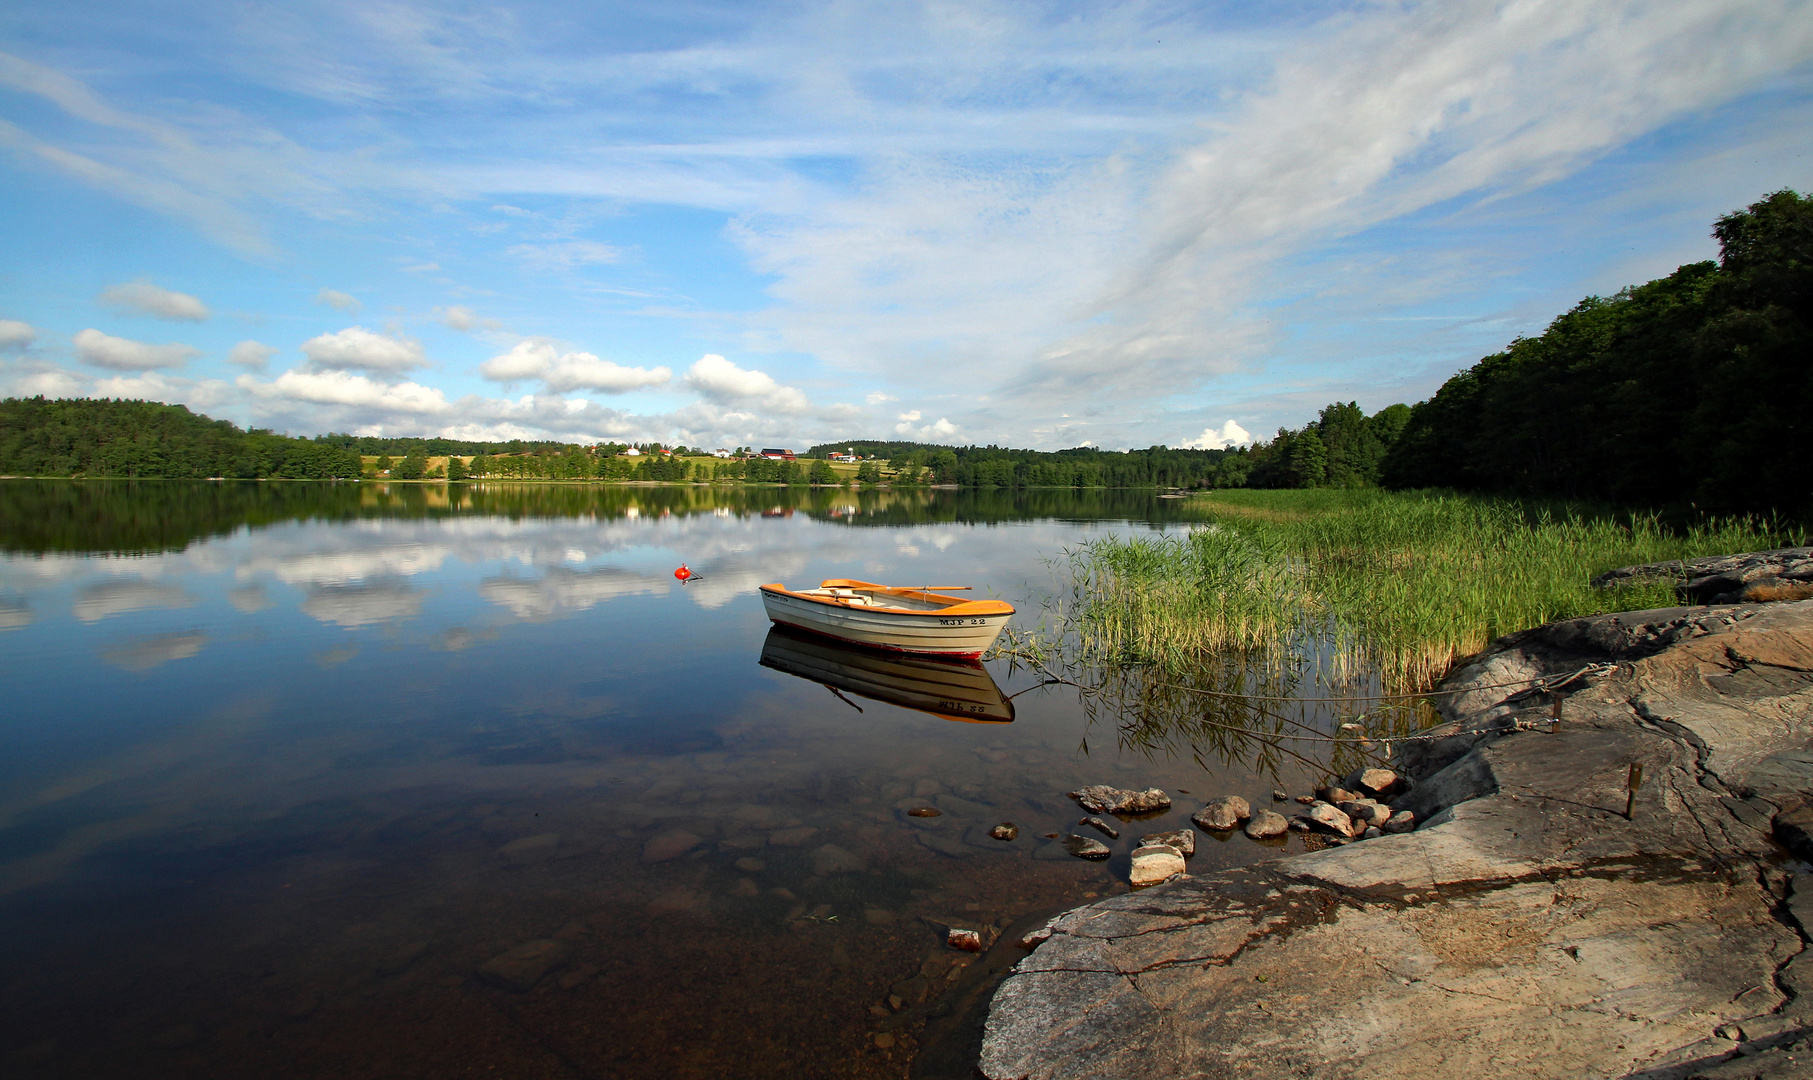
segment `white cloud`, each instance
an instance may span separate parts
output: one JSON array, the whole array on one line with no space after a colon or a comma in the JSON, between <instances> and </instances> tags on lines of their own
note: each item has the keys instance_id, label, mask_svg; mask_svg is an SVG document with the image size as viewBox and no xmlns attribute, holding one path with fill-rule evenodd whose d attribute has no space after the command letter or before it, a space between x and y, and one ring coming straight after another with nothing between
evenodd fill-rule
<instances>
[{"instance_id":1,"label":"white cloud","mask_svg":"<svg viewBox=\"0 0 1813 1080\"><path fill-rule=\"evenodd\" d=\"M539 379L556 394L581 389L590 389L608 393L621 393L667 383L672 378L672 371L663 365L652 369L626 367L585 352L560 353L552 341L544 338L529 338L518 343L509 352L492 357L481 365L481 374L492 381L508 383L532 379Z\"/></svg>"},{"instance_id":2,"label":"white cloud","mask_svg":"<svg viewBox=\"0 0 1813 1080\"><path fill-rule=\"evenodd\" d=\"M360 370L371 372L397 373L427 366L428 362L418 341L405 337L380 335L357 325L335 333L320 335L303 343L301 349L316 369L337 371Z\"/></svg>"},{"instance_id":3,"label":"white cloud","mask_svg":"<svg viewBox=\"0 0 1813 1080\"><path fill-rule=\"evenodd\" d=\"M196 296L165 289L145 281L108 286L97 298L99 302L123 313L148 315L163 319L200 322L207 320L211 314L207 306Z\"/></svg>"},{"instance_id":4,"label":"white cloud","mask_svg":"<svg viewBox=\"0 0 1813 1080\"><path fill-rule=\"evenodd\" d=\"M271 356L275 355L279 350L274 347L263 344L257 341L248 339L241 341L232 347L227 358L228 363L254 370L264 370Z\"/></svg>"},{"instance_id":5,"label":"white cloud","mask_svg":"<svg viewBox=\"0 0 1813 1080\"><path fill-rule=\"evenodd\" d=\"M167 376L157 371L147 371L137 374L95 379L88 387L88 395L97 397L147 400L183 404L199 411L207 411L233 398L229 384L219 380L195 380Z\"/></svg>"},{"instance_id":6,"label":"white cloud","mask_svg":"<svg viewBox=\"0 0 1813 1080\"><path fill-rule=\"evenodd\" d=\"M720 355L706 354L689 369L682 381L686 387L708 399L722 403L758 404L767 412L796 415L810 411L811 403L799 389L781 385L765 372L741 368Z\"/></svg>"},{"instance_id":7,"label":"white cloud","mask_svg":"<svg viewBox=\"0 0 1813 1080\"><path fill-rule=\"evenodd\" d=\"M90 381L88 376L52 366L19 368L15 365L6 365L13 370L0 369L5 396L60 398L83 396Z\"/></svg>"},{"instance_id":8,"label":"white cloud","mask_svg":"<svg viewBox=\"0 0 1813 1080\"><path fill-rule=\"evenodd\" d=\"M875 391L866 395L865 402L872 406L878 405L898 400L896 396L887 392Z\"/></svg>"},{"instance_id":9,"label":"white cloud","mask_svg":"<svg viewBox=\"0 0 1813 1080\"><path fill-rule=\"evenodd\" d=\"M356 313L362 309L362 303L354 297L343 292L323 287L317 293L314 299L316 304L330 307L343 312Z\"/></svg>"},{"instance_id":10,"label":"white cloud","mask_svg":"<svg viewBox=\"0 0 1813 1080\"><path fill-rule=\"evenodd\" d=\"M241 375L236 381L239 387L261 398L366 408L389 412L428 415L446 413L450 407L442 391L412 382L385 384L363 376L340 371L313 372L293 370L281 374L272 383L260 383L249 375Z\"/></svg>"},{"instance_id":11,"label":"white cloud","mask_svg":"<svg viewBox=\"0 0 1813 1080\"><path fill-rule=\"evenodd\" d=\"M0 319L0 351L22 351L31 347L36 338L36 329L29 324L21 321Z\"/></svg>"},{"instance_id":12,"label":"white cloud","mask_svg":"<svg viewBox=\"0 0 1813 1080\"><path fill-rule=\"evenodd\" d=\"M620 261L624 254L622 249L594 241L578 240L566 240L546 243L522 243L509 248L509 253L532 268L547 270L570 270L587 264L612 264Z\"/></svg>"},{"instance_id":13,"label":"white cloud","mask_svg":"<svg viewBox=\"0 0 1813 1080\"><path fill-rule=\"evenodd\" d=\"M199 350L178 343L152 344L115 337L91 328L78 332L73 339L78 357L95 366L118 370L145 370L179 366L200 354Z\"/></svg>"},{"instance_id":14,"label":"white cloud","mask_svg":"<svg viewBox=\"0 0 1813 1080\"><path fill-rule=\"evenodd\" d=\"M501 328L501 323L497 319L480 317L469 307L455 305L449 307L436 309L434 315L442 324L457 331L468 332L477 329L496 330Z\"/></svg>"},{"instance_id":15,"label":"white cloud","mask_svg":"<svg viewBox=\"0 0 1813 1080\"><path fill-rule=\"evenodd\" d=\"M1223 449L1249 444L1253 441L1250 434L1235 421L1229 418L1219 430L1212 426L1207 428L1195 439L1185 441L1179 444L1179 448L1208 450Z\"/></svg>"},{"instance_id":16,"label":"white cloud","mask_svg":"<svg viewBox=\"0 0 1813 1080\"><path fill-rule=\"evenodd\" d=\"M932 423L917 427L913 425L922 417L918 411L911 411L900 415L901 422L895 426L895 433L915 441L944 442L953 440L960 432L960 428L943 417Z\"/></svg>"}]
</instances>

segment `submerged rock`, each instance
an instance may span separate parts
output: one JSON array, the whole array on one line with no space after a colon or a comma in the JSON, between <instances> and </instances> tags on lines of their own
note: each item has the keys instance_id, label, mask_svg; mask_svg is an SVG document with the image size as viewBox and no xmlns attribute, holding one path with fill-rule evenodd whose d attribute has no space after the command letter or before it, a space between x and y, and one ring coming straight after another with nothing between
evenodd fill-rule
<instances>
[{"instance_id":1,"label":"submerged rock","mask_svg":"<svg viewBox=\"0 0 1813 1080\"><path fill-rule=\"evenodd\" d=\"M702 838L695 834L684 830L671 830L656 835L647 841L642 852L642 861L646 863L657 863L672 860L690 852L704 842Z\"/></svg>"},{"instance_id":2,"label":"submerged rock","mask_svg":"<svg viewBox=\"0 0 1813 1080\"><path fill-rule=\"evenodd\" d=\"M1005 822L990 828L989 835L994 839L1004 841L1014 841L1019 834L1018 826L1010 822Z\"/></svg>"},{"instance_id":3,"label":"submerged rock","mask_svg":"<svg viewBox=\"0 0 1813 1080\"><path fill-rule=\"evenodd\" d=\"M860 872L866 868L866 862L854 854L836 845L828 843L815 850L810 857L815 875L830 875L842 873Z\"/></svg>"},{"instance_id":4,"label":"submerged rock","mask_svg":"<svg viewBox=\"0 0 1813 1080\"><path fill-rule=\"evenodd\" d=\"M1081 819L1076 823L1080 826L1091 826L1112 839L1118 839L1120 833L1100 817L1089 816Z\"/></svg>"},{"instance_id":5,"label":"submerged rock","mask_svg":"<svg viewBox=\"0 0 1813 1080\"><path fill-rule=\"evenodd\" d=\"M482 981L516 991L528 991L550 972L563 965L571 955L573 947L570 943L554 939L538 939L523 943L494 957L479 968L476 973Z\"/></svg>"},{"instance_id":6,"label":"submerged rock","mask_svg":"<svg viewBox=\"0 0 1813 1080\"><path fill-rule=\"evenodd\" d=\"M1058 841L1063 845L1063 849L1071 855L1080 858L1094 860L1108 859L1112 850L1100 841L1075 834L1071 834Z\"/></svg>"},{"instance_id":7,"label":"submerged rock","mask_svg":"<svg viewBox=\"0 0 1813 1080\"><path fill-rule=\"evenodd\" d=\"M1068 796L1074 799L1085 809L1095 813L1140 814L1159 812L1170 809L1171 801L1168 795L1160 789L1152 788L1141 791L1126 790L1104 785L1093 785L1069 792Z\"/></svg>"},{"instance_id":8,"label":"submerged rock","mask_svg":"<svg viewBox=\"0 0 1813 1080\"><path fill-rule=\"evenodd\" d=\"M937 832L917 832L917 840L923 846L942 855L954 858L967 858L976 850L959 839Z\"/></svg>"},{"instance_id":9,"label":"submerged rock","mask_svg":"<svg viewBox=\"0 0 1813 1080\"><path fill-rule=\"evenodd\" d=\"M1237 828L1240 821L1248 819L1251 815L1250 806L1245 799L1237 796L1224 796L1211 801L1192 816L1192 821L1206 831L1226 832Z\"/></svg>"},{"instance_id":10,"label":"submerged rock","mask_svg":"<svg viewBox=\"0 0 1813 1080\"><path fill-rule=\"evenodd\" d=\"M930 806L917 806L907 810L906 812L910 817L927 818L933 818L941 816L943 812L938 808Z\"/></svg>"},{"instance_id":11,"label":"submerged rock","mask_svg":"<svg viewBox=\"0 0 1813 1080\"><path fill-rule=\"evenodd\" d=\"M820 830L808 825L788 829L778 830L769 835L768 842L769 846L786 847L797 847L804 846Z\"/></svg>"},{"instance_id":12,"label":"submerged rock","mask_svg":"<svg viewBox=\"0 0 1813 1080\"><path fill-rule=\"evenodd\" d=\"M505 844L497 849L499 855L511 862L518 863L534 862L551 857L558 847L559 837L558 833L544 833L523 837Z\"/></svg>"}]
</instances>

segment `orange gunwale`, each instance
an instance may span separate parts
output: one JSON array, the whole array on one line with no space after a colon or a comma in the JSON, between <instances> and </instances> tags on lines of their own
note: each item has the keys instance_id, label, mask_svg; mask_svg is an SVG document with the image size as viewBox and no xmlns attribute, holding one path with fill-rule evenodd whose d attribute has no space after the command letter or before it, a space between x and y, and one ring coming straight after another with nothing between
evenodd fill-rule
<instances>
[{"instance_id":1,"label":"orange gunwale","mask_svg":"<svg viewBox=\"0 0 1813 1080\"><path fill-rule=\"evenodd\" d=\"M943 606L933 610L919 610L903 608L863 608L872 611L884 611L891 615L938 617L1014 614L1016 609L1010 604L997 600L960 600L935 592L929 592L909 587L892 587L850 579L826 579L818 588L848 588L875 594L939 603ZM801 600L837 607L849 607L844 598L817 596L789 589L778 583L759 586L762 591L771 591Z\"/></svg>"}]
</instances>

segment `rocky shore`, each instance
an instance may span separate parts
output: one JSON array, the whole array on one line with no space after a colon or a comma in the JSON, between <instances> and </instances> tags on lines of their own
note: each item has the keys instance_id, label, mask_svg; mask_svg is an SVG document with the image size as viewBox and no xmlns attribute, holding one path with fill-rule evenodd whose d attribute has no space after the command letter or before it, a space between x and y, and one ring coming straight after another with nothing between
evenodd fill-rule
<instances>
[{"instance_id":1,"label":"rocky shore","mask_svg":"<svg viewBox=\"0 0 1813 1080\"><path fill-rule=\"evenodd\" d=\"M991 1006L979 1069L991 1080L1163 1077L1444 1078L1478 1074L1501 1078L1623 1077L1662 1080L1813 1077L1813 877L1802 860L1813 859L1813 600L1632 612L1559 622L1503 638L1445 682L1439 738L1397 744L1392 763L1402 785L1348 814L1405 825L1353 843L1112 897L1062 915L1002 983ZM1768 586L1747 589L1749 567L1667 567L1690 584L1703 569L1707 588L1757 599L1798 588L1797 551L1750 576ZM1502 685L1602 665L1549 695ZM1213 808L1217 823L1245 806Z\"/></svg>"}]
</instances>

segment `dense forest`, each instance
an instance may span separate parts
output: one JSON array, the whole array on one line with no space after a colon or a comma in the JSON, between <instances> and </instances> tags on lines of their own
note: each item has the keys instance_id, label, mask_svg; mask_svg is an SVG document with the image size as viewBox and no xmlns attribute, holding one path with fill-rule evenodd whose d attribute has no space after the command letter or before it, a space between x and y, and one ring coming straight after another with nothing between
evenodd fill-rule
<instances>
[{"instance_id":1,"label":"dense forest","mask_svg":"<svg viewBox=\"0 0 1813 1080\"><path fill-rule=\"evenodd\" d=\"M1401 437L1383 460L1382 480L1393 488L1433 487L1579 498L1655 507L1692 505L1713 512L1813 516L1813 483L1807 470L1813 383L1813 201L1785 189L1716 221L1719 261L1687 264L1666 277L1580 302L1535 338L1521 338L1447 381L1431 399L1414 406Z\"/></svg>"},{"instance_id":2,"label":"dense forest","mask_svg":"<svg viewBox=\"0 0 1813 1080\"><path fill-rule=\"evenodd\" d=\"M952 446L893 441L847 440L810 447L806 456L821 457L832 452L854 450L859 456L885 458L900 480L975 487L1189 487L1224 486L1213 483L1224 451L1173 449L1160 445L1147 449L1116 452L1083 447L1052 452L1010 449L994 446Z\"/></svg>"},{"instance_id":3,"label":"dense forest","mask_svg":"<svg viewBox=\"0 0 1813 1080\"><path fill-rule=\"evenodd\" d=\"M35 476L106 476L132 478L257 478L320 479L360 477L362 464L357 452L325 440L293 438L255 429L245 432L229 422L196 415L183 406L140 401L97 399L50 400L40 398L0 400L0 474Z\"/></svg>"}]
</instances>

